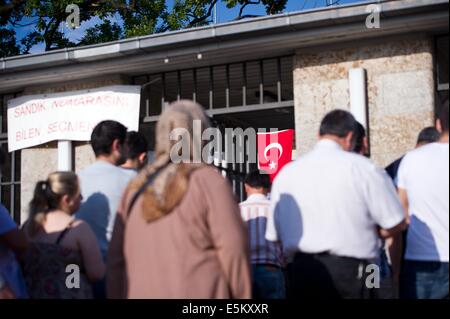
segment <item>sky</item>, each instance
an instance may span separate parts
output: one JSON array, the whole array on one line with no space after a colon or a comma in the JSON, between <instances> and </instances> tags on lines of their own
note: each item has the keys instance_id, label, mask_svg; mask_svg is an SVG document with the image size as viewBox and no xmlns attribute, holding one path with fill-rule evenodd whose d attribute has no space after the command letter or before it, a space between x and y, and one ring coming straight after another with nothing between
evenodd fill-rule
<instances>
[{"instance_id":1,"label":"sky","mask_svg":"<svg viewBox=\"0 0 450 319\"><path fill-rule=\"evenodd\" d=\"M286 8L285 12L290 12L306 10L325 6L328 0L289 0ZM224 3L220 2L218 9L218 22L221 23L229 21L234 19L238 16L239 12L239 7L232 9L228 9ZM260 15L265 15L264 6L249 5L245 10L243 14ZM339 0L338 3L342 5L354 3L359 2L364 2L364 0ZM337 0L332 1L337 2Z\"/></svg>"},{"instance_id":2,"label":"sky","mask_svg":"<svg viewBox=\"0 0 450 319\"><path fill-rule=\"evenodd\" d=\"M289 0L285 12L290 12L306 10L322 7L326 5L327 0ZM102 22L96 16L90 20L83 22L80 27L74 30L66 29L64 31L65 35L73 42L78 42L82 37L86 29L95 25L96 24ZM234 20L239 15L239 7L232 9L227 9L225 3L219 0L219 3L217 9L217 17L218 23L222 23ZM33 20L25 17L21 22L21 24L26 26L14 28L16 32L17 38L20 41L25 35L34 30ZM265 10L263 5L250 5L244 10L244 15L259 15L263 16L266 15ZM43 52L45 47L43 43L38 44L31 48L31 53ZM365 2L365 0L333 0L334 2L338 1L338 3L342 5L360 2ZM121 21L119 16L112 17L112 22L117 21L120 25ZM170 8L174 0L167 0L168 7Z\"/></svg>"}]
</instances>

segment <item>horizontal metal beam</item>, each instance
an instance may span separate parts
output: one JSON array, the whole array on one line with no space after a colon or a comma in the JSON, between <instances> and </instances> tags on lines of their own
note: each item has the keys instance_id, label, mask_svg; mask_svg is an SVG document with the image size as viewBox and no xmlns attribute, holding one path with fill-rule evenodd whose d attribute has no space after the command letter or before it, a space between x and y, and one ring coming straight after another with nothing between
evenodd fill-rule
<instances>
[{"instance_id":1,"label":"horizontal metal beam","mask_svg":"<svg viewBox=\"0 0 450 319\"><path fill-rule=\"evenodd\" d=\"M380 5L384 16L393 16L404 11L425 12L439 6L448 5L448 0L423 0L419 1L405 0L386 0L384 1L368 1L361 3L356 3L327 8L314 9L243 20L197 28L188 29L139 37L94 45L57 50L36 54L18 56L0 59L0 71L6 71L42 65L56 65L60 63L72 63L97 60L133 54L143 51L154 52L158 50L176 47L189 47L196 43L202 42L206 43L216 39L223 40L227 38L246 38L256 33L278 33L282 30L302 30L312 27L336 25L343 22L347 23L351 19L365 22L367 15L366 9L368 4L372 3Z\"/></svg>"},{"instance_id":2,"label":"horizontal metal beam","mask_svg":"<svg viewBox=\"0 0 450 319\"><path fill-rule=\"evenodd\" d=\"M300 49L346 42L367 40L411 33L426 32L436 30L448 30L449 21L448 1L436 0L413 1L409 0L379 2L383 6L382 17L382 27L378 29L366 29L364 22L367 15L365 11L367 3L321 10L286 14L236 22L210 27L199 28L132 39L102 45L47 52L42 54L15 57L0 60L0 93L17 90L34 85L57 83L90 78L96 76L118 74L133 75L147 73L163 72L180 68L209 66L213 63L227 64L252 57L257 59L282 55L291 54ZM181 42L173 41L172 36L180 36L189 33L201 35L205 32L210 35L203 40L196 40ZM224 28L229 28L237 32L210 33ZM137 40L140 45L130 46L123 44ZM161 63L166 57L170 57L170 63ZM90 50L85 52L74 54L74 50ZM198 52L202 53L203 59L197 60ZM165 45L156 45L165 39ZM151 40L143 47L144 40ZM100 50L99 55L94 54L96 49ZM102 48L109 45L113 47ZM448 10L443 10L444 5ZM263 26L268 21L272 22Z\"/></svg>"},{"instance_id":3,"label":"horizontal metal beam","mask_svg":"<svg viewBox=\"0 0 450 319\"><path fill-rule=\"evenodd\" d=\"M258 104L252 105L232 107L226 108L221 108L210 110L205 110L207 114L211 117L219 115L247 112L266 110L282 108L290 107L294 108L294 101L285 101L277 103ZM143 119L143 123L153 123L159 120L160 116L148 116Z\"/></svg>"}]
</instances>

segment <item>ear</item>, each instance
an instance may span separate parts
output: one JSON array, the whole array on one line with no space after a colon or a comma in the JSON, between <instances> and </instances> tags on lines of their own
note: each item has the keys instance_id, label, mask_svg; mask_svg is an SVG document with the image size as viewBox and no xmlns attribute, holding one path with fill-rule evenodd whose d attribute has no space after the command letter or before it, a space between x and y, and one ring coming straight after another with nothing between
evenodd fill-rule
<instances>
[{"instance_id":1,"label":"ear","mask_svg":"<svg viewBox=\"0 0 450 319\"><path fill-rule=\"evenodd\" d=\"M147 153L141 153L138 158L139 162L143 164L146 164L147 162Z\"/></svg>"},{"instance_id":2,"label":"ear","mask_svg":"<svg viewBox=\"0 0 450 319\"><path fill-rule=\"evenodd\" d=\"M345 136L344 141L344 149L347 151L349 151L351 148L353 136L353 132L350 132Z\"/></svg>"},{"instance_id":3,"label":"ear","mask_svg":"<svg viewBox=\"0 0 450 319\"><path fill-rule=\"evenodd\" d=\"M120 152L120 141L119 139L115 139L112 144L111 147L111 153L115 153L113 152L118 151Z\"/></svg>"},{"instance_id":4,"label":"ear","mask_svg":"<svg viewBox=\"0 0 450 319\"><path fill-rule=\"evenodd\" d=\"M367 136L363 138L364 151L364 155L369 153L369 142Z\"/></svg>"},{"instance_id":5,"label":"ear","mask_svg":"<svg viewBox=\"0 0 450 319\"><path fill-rule=\"evenodd\" d=\"M436 128L439 132L440 133L442 134L443 132L441 121L438 119L436 121Z\"/></svg>"},{"instance_id":6,"label":"ear","mask_svg":"<svg viewBox=\"0 0 450 319\"><path fill-rule=\"evenodd\" d=\"M70 203L71 199L69 195L66 194L62 196L61 200L61 204L65 206L66 206Z\"/></svg>"}]
</instances>

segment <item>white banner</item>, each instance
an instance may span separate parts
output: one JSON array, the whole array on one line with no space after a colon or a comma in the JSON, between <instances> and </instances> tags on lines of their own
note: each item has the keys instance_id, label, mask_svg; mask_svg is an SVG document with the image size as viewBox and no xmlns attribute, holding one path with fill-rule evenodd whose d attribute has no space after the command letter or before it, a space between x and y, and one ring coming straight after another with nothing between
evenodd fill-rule
<instances>
[{"instance_id":1,"label":"white banner","mask_svg":"<svg viewBox=\"0 0 450 319\"><path fill-rule=\"evenodd\" d=\"M10 152L21 149L38 145L56 140L89 141L93 128L100 122L104 120L115 120L126 126L129 131L137 131L139 124L140 98L140 86L131 86L119 85L87 90L50 94L24 96L8 101L8 147Z\"/></svg>"}]
</instances>

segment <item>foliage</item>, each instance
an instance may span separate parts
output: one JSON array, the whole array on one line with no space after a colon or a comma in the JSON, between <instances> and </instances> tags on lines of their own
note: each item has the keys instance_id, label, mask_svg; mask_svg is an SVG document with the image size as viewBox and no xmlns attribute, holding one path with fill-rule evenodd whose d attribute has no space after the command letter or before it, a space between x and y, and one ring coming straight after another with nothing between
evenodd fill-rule
<instances>
[{"instance_id":1,"label":"foliage","mask_svg":"<svg viewBox=\"0 0 450 319\"><path fill-rule=\"evenodd\" d=\"M172 0L169 6L169 1L163 0L25 0L0 0L0 57L9 56L28 53L33 46L43 43L46 51L55 49L113 41L119 39L200 26L205 25L211 22L214 6L219 1L225 2L227 9L239 8L239 13L236 19L241 19L252 15L243 15L250 5L264 5L267 14L274 14L282 12L285 8L288 0ZM72 4L79 6L79 18L80 24L91 19L100 20L93 26L88 28L82 37L75 42L71 41L65 34L63 28L67 28L66 21L71 12L66 12L66 7ZM31 29L18 41L15 29L24 28Z\"/></svg>"}]
</instances>

